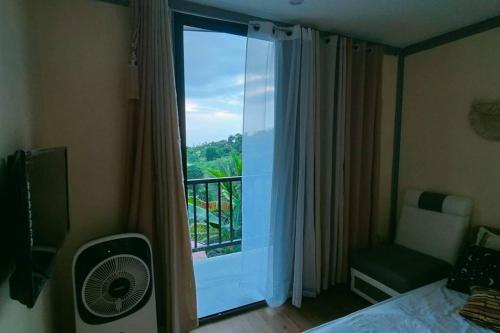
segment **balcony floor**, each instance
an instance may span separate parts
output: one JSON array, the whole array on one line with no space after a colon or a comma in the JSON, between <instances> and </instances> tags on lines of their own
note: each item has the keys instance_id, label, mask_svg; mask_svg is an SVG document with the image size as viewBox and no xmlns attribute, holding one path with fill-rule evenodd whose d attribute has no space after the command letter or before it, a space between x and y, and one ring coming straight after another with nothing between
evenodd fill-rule
<instances>
[{"instance_id":1,"label":"balcony floor","mask_svg":"<svg viewBox=\"0 0 500 333\"><path fill-rule=\"evenodd\" d=\"M197 294L198 316L200 318L215 314L245 305L261 301L262 297L257 293L242 287L242 261L241 252L203 259L194 260L194 266Z\"/></svg>"}]
</instances>

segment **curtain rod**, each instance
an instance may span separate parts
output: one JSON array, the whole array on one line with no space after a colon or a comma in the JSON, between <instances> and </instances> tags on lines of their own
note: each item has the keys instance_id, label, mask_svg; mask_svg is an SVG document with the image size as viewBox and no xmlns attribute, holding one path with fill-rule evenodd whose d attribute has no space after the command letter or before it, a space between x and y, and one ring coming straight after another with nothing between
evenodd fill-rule
<instances>
[{"instance_id":1,"label":"curtain rod","mask_svg":"<svg viewBox=\"0 0 500 333\"><path fill-rule=\"evenodd\" d=\"M170 0L170 9L175 12L197 16L224 21L246 25L251 21L269 21L281 27L284 31L288 31L287 27L291 27L291 24L247 15L199 4L188 2L184 0ZM326 31L317 29L322 36L331 35L336 35L341 37L350 38L357 41L361 41L382 46L384 49L385 54L395 56L400 54L401 49L393 46L378 42L375 42L335 31Z\"/></svg>"},{"instance_id":2,"label":"curtain rod","mask_svg":"<svg viewBox=\"0 0 500 333\"><path fill-rule=\"evenodd\" d=\"M214 19L247 25L251 21L263 21L264 19L250 15L242 14L205 5L195 3L184 0L169 0L169 6L173 11L177 12ZM335 31L325 31L317 29L322 34L332 34L347 38L352 38L353 40L362 41L382 46L384 48L384 52L389 55L399 55L402 49L397 47L378 42L371 41ZM128 0L97 0L100 1L107 2L121 5L128 6L129 2ZM267 20L281 26L284 31L288 31L286 28L291 26L291 24L271 20Z\"/></svg>"},{"instance_id":3,"label":"curtain rod","mask_svg":"<svg viewBox=\"0 0 500 333\"><path fill-rule=\"evenodd\" d=\"M288 33L289 33L292 31L292 27L290 26L284 26L274 25L273 30L274 32L274 29ZM253 28L258 31L260 28L261 27L259 23L250 23L250 22L247 24L252 25Z\"/></svg>"}]
</instances>

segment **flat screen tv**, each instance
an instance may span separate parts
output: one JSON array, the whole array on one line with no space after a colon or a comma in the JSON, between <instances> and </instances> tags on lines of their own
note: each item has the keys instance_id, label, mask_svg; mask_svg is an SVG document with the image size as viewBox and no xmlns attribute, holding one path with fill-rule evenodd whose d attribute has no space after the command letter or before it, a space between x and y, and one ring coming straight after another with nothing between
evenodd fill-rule
<instances>
[{"instance_id":1,"label":"flat screen tv","mask_svg":"<svg viewBox=\"0 0 500 333\"><path fill-rule=\"evenodd\" d=\"M9 205L12 240L14 271L10 278L10 297L17 300L29 307L33 307L44 285L52 273L56 255L64 240L69 228L68 178L67 167L67 148L53 148L40 150L18 151L8 158Z\"/></svg>"}]
</instances>

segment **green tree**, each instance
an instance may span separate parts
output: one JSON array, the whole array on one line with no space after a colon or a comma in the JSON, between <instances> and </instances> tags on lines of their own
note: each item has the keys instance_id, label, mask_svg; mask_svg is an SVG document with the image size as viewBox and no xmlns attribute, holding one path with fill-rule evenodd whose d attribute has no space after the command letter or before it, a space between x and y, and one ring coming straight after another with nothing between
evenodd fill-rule
<instances>
[{"instance_id":1,"label":"green tree","mask_svg":"<svg viewBox=\"0 0 500 333\"><path fill-rule=\"evenodd\" d=\"M187 168L187 175L188 179L200 179L204 177L204 175L203 171L200 167L196 165L190 164Z\"/></svg>"},{"instance_id":2,"label":"green tree","mask_svg":"<svg viewBox=\"0 0 500 333\"><path fill-rule=\"evenodd\" d=\"M220 168L216 169L208 169L208 172L212 175L218 178L226 177L241 176L242 174L242 162L241 155L233 152L230 157L230 159L225 161L227 163L223 163Z\"/></svg>"},{"instance_id":3,"label":"green tree","mask_svg":"<svg viewBox=\"0 0 500 333\"><path fill-rule=\"evenodd\" d=\"M242 152L242 135L238 133L237 134L229 136L227 140L232 149L240 153Z\"/></svg>"},{"instance_id":4,"label":"green tree","mask_svg":"<svg viewBox=\"0 0 500 333\"><path fill-rule=\"evenodd\" d=\"M207 149L206 147L205 156L207 161L212 161L220 157L220 156L216 148L214 147L208 147Z\"/></svg>"},{"instance_id":5,"label":"green tree","mask_svg":"<svg viewBox=\"0 0 500 333\"><path fill-rule=\"evenodd\" d=\"M206 244L209 233L211 243L218 241L219 225L218 210L221 209L221 229L222 241L229 241L231 234L230 221L231 215L230 202L232 202L233 220L233 238L241 238L241 182L236 182L222 182L221 187L222 202L219 208L217 194L217 184L210 184L206 190L204 186L197 186L195 194L190 186L188 189L188 214L192 241L194 237L194 216L196 210L198 243ZM228 139L215 142L204 143L196 146L187 147L188 173L188 179L203 178L214 178L237 176L242 176L242 161L241 157L242 145L242 137L240 133L228 137ZM239 252L239 246L235 245L217 250L206 251L209 256L225 253ZM206 220L208 212L208 231ZM229 197L232 191L232 198ZM208 198L206 191L208 189Z\"/></svg>"},{"instance_id":6,"label":"green tree","mask_svg":"<svg viewBox=\"0 0 500 333\"><path fill-rule=\"evenodd\" d=\"M232 193L233 224L233 228L237 237L241 237L242 206L241 195L241 183L225 182L221 184L221 193L223 198L226 202L230 202L230 197ZM242 162L241 155L233 153L230 160L220 169L209 169L208 172L218 178L238 176L242 176ZM227 220L230 218L230 211L221 211Z\"/></svg>"}]
</instances>

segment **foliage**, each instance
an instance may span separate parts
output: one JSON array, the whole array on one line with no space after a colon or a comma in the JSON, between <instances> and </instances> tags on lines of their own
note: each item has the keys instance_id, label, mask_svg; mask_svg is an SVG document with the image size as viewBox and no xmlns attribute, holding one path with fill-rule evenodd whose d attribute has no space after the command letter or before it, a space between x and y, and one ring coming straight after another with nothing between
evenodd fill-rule
<instances>
[{"instance_id":1,"label":"foliage","mask_svg":"<svg viewBox=\"0 0 500 333\"><path fill-rule=\"evenodd\" d=\"M188 175L189 179L200 179L204 178L204 173L202 169L198 166L194 164L190 165L188 165L187 170Z\"/></svg>"},{"instance_id":2,"label":"foliage","mask_svg":"<svg viewBox=\"0 0 500 333\"><path fill-rule=\"evenodd\" d=\"M226 182L221 184L221 195L226 202L230 202L230 196L232 193L233 215L233 230L241 232L241 217L242 213L241 208L241 182L239 183ZM242 173L242 164L241 155L237 155L236 153L231 153L231 160L220 169L209 169L208 172L214 176L220 178L236 176L240 176ZM230 211L223 211L223 214L226 219L230 219Z\"/></svg>"},{"instance_id":3,"label":"foliage","mask_svg":"<svg viewBox=\"0 0 500 333\"><path fill-rule=\"evenodd\" d=\"M195 194L191 185L188 189L188 212L191 238L194 242L194 219L196 211L197 244L207 244L208 237L207 232L207 215L208 221L209 243L213 244L219 242L219 209L221 218L220 231L221 241L229 241L231 237L231 201L232 203L232 225L233 239L241 239L242 216L241 205L241 182L222 182L221 187L221 202L219 207L217 183L209 184L207 189L204 185L197 185ZM207 143L197 146L187 148L188 160L188 179L219 178L237 176L242 176L242 165L241 150L242 138L241 134L231 135L227 140ZM240 245L235 245L207 251L208 257L240 251Z\"/></svg>"},{"instance_id":4,"label":"foliage","mask_svg":"<svg viewBox=\"0 0 500 333\"><path fill-rule=\"evenodd\" d=\"M211 178L216 177L209 170L217 170L226 168L228 164L231 164L235 154L239 156L241 162L242 144L242 134L236 134L228 137L228 139L215 142L204 143L200 145L189 147L187 147L187 159L188 163L187 170L187 179ZM240 173L235 175L241 176L241 166L240 168Z\"/></svg>"},{"instance_id":5,"label":"foliage","mask_svg":"<svg viewBox=\"0 0 500 333\"><path fill-rule=\"evenodd\" d=\"M239 154L233 151L230 155L230 159L228 160L217 169L211 168L207 170L209 174L213 175L215 177L220 178L224 177L241 176L242 174L242 162L241 153Z\"/></svg>"}]
</instances>

